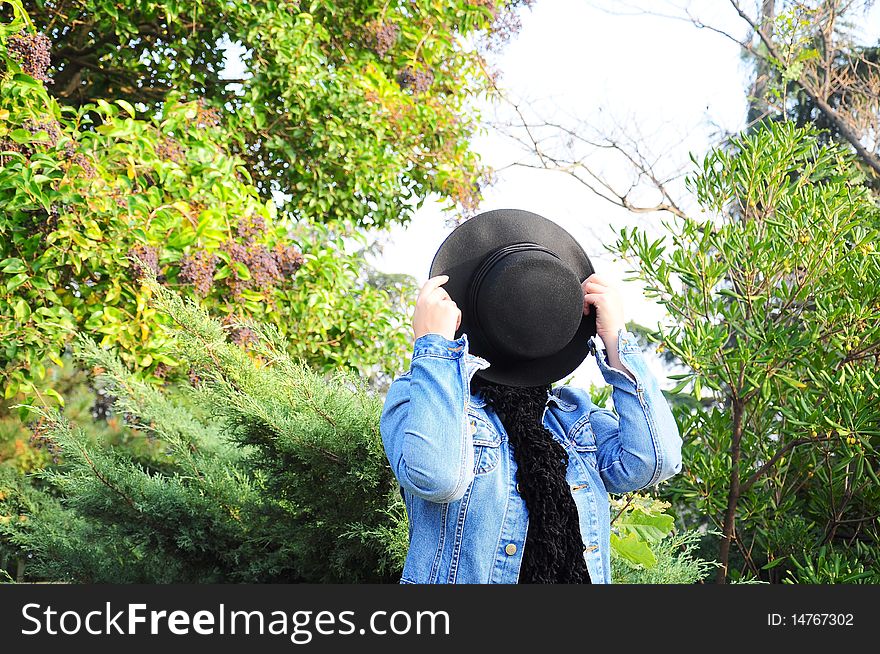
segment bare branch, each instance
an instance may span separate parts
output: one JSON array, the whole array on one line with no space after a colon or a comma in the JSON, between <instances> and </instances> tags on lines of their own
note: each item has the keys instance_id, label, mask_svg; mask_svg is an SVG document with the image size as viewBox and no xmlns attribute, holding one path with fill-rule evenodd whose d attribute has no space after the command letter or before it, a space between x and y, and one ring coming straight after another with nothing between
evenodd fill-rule
<instances>
[{"instance_id":1,"label":"bare branch","mask_svg":"<svg viewBox=\"0 0 880 654\"><path fill-rule=\"evenodd\" d=\"M880 158L866 148L859 137L851 128L844 118L821 96L801 71L796 81L798 85L847 142L855 149L862 161L872 169L876 174L880 176ZM731 5L742 19L749 25L765 46L770 57L777 62L784 61L784 58L778 50L773 40L760 25L743 10L737 0L729 0ZM755 52L754 48L749 48L749 52Z\"/></svg>"},{"instance_id":2,"label":"bare branch","mask_svg":"<svg viewBox=\"0 0 880 654\"><path fill-rule=\"evenodd\" d=\"M607 136L592 139L579 129L563 125L555 121L528 121L519 105L505 97L505 101L510 104L518 120L513 123L491 123L496 130L516 142L527 152L536 156L539 162L520 161L512 163L499 169L518 167L562 172L578 182L599 198L635 214L645 214L664 211L683 218L685 214L668 190L668 184L682 176L681 171L665 175L658 174L655 168L660 158L651 160L640 151L638 141L630 138L626 144L617 139ZM588 162L589 156L577 156L571 151L575 144L589 147L592 153L599 151L613 151L625 160L637 174L626 190L620 190ZM660 195L660 201L651 205L644 205L633 200L632 195L643 181L649 183ZM552 139L565 141L569 152L568 156L552 151L548 144ZM540 136L548 130L552 130L550 136Z\"/></svg>"}]
</instances>

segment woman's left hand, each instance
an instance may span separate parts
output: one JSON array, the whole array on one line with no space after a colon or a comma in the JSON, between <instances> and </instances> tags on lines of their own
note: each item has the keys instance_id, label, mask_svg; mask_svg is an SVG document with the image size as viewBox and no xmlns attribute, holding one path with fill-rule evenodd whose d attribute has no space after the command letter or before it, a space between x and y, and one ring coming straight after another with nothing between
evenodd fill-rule
<instances>
[{"instance_id":1,"label":"woman's left hand","mask_svg":"<svg viewBox=\"0 0 880 654\"><path fill-rule=\"evenodd\" d=\"M625 327L623 304L620 294L610 283L598 275L593 274L581 283L584 294L584 315L589 315L591 310L595 310L597 333L607 347L616 349L618 330Z\"/></svg>"}]
</instances>

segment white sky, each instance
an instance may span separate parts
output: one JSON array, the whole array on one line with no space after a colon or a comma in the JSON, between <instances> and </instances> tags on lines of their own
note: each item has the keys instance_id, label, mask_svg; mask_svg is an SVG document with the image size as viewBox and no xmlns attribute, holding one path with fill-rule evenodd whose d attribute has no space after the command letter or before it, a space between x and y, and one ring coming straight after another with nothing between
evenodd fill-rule
<instances>
[{"instance_id":1,"label":"white sky","mask_svg":"<svg viewBox=\"0 0 880 654\"><path fill-rule=\"evenodd\" d=\"M522 12L522 32L503 49L496 62L503 74L500 84L522 106L539 106L541 117L567 124L580 120L603 130L615 123L634 135L637 131L663 149L660 167L671 171L687 162L689 150L702 154L719 129L735 132L744 125L749 74L736 45L718 35L683 22L658 17L611 15L581 0L538 0L532 9ZM631 214L593 195L581 184L562 173L522 168L507 168L499 173L497 183L486 191L480 211L506 207L527 209L557 222L578 238L599 273L618 283L624 297L627 318L653 327L662 316L662 308L643 297L639 283L621 281L627 276L625 263L614 262L602 245L613 241L612 229L637 223ZM394 228L375 264L384 271L412 274L420 284L426 281L432 257L451 229L437 202L428 202L419 210L408 227ZM525 158L518 144L492 130L473 144L487 165L498 169ZM733 19L727 3L718 1L694 3L703 19L744 34L742 26ZM604 383L595 363L590 357L574 374L574 384ZM596 162L610 177L628 173L617 161ZM642 218L640 224L656 223L658 215ZM483 107L484 116L493 117L492 107ZM665 381L665 374L657 364L654 371ZM605 3L619 8L622 3ZM660 2L650 4L660 10Z\"/></svg>"}]
</instances>

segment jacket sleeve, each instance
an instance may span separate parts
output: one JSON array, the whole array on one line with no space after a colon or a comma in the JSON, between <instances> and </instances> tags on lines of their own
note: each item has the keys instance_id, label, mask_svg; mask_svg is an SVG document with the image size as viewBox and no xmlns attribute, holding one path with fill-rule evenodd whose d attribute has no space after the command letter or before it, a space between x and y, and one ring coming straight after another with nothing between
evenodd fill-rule
<instances>
[{"instance_id":1,"label":"jacket sleeve","mask_svg":"<svg viewBox=\"0 0 880 654\"><path fill-rule=\"evenodd\" d=\"M621 328L618 337L618 352L621 362L633 374L632 378L624 372L609 366L604 349L591 346L604 379L613 387L612 398L616 413L605 409L591 408L590 420L597 443L597 460L603 481L609 492L622 493L641 489L667 479L679 472L682 464L681 455L682 441L670 408L655 377L650 371L634 335Z\"/></svg>"},{"instance_id":2,"label":"jacket sleeve","mask_svg":"<svg viewBox=\"0 0 880 654\"><path fill-rule=\"evenodd\" d=\"M474 451L471 432L468 428L467 409L470 396L470 379L476 369L488 367L488 362L479 357L467 356L468 345L466 333L454 342L439 334L429 333L415 340L410 370L394 380L387 393L380 421L380 429L386 454L392 469L401 486L412 494L437 503L446 503L461 499L473 479Z\"/></svg>"}]
</instances>

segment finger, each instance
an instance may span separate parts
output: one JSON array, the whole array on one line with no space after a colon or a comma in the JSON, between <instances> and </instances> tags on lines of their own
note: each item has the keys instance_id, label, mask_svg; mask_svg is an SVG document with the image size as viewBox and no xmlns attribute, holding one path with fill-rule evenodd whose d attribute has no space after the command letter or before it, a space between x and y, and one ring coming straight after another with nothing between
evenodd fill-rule
<instances>
[{"instance_id":1,"label":"finger","mask_svg":"<svg viewBox=\"0 0 880 654\"><path fill-rule=\"evenodd\" d=\"M604 304L607 296L603 293L592 293L584 295L584 311L587 312L590 306L595 306L598 310Z\"/></svg>"},{"instance_id":2,"label":"finger","mask_svg":"<svg viewBox=\"0 0 880 654\"><path fill-rule=\"evenodd\" d=\"M430 299L433 301L438 301L451 300L451 298L446 290L442 288L436 288L430 295Z\"/></svg>"},{"instance_id":3,"label":"finger","mask_svg":"<svg viewBox=\"0 0 880 654\"><path fill-rule=\"evenodd\" d=\"M588 282L596 284L607 287L611 285L609 281L599 275L594 273L584 280L584 283Z\"/></svg>"},{"instance_id":4,"label":"finger","mask_svg":"<svg viewBox=\"0 0 880 654\"><path fill-rule=\"evenodd\" d=\"M583 288L586 293L605 293L610 292L611 288L607 286L594 282L588 281L584 281Z\"/></svg>"},{"instance_id":5,"label":"finger","mask_svg":"<svg viewBox=\"0 0 880 654\"><path fill-rule=\"evenodd\" d=\"M439 287L446 283L449 279L448 275L440 275L431 278L423 285L420 291L419 297L426 297Z\"/></svg>"}]
</instances>

